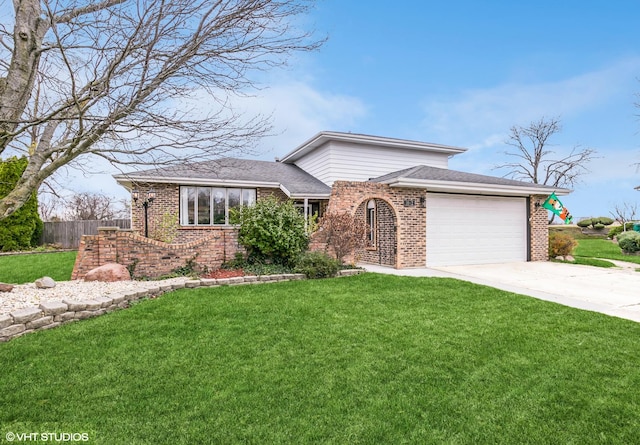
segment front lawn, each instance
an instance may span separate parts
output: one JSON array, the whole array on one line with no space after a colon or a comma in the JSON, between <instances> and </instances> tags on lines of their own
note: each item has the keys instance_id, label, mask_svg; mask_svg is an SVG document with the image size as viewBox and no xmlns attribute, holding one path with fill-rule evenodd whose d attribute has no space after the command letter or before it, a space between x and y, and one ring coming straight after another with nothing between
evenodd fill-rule
<instances>
[{"instance_id":1,"label":"front lawn","mask_svg":"<svg viewBox=\"0 0 640 445\"><path fill-rule=\"evenodd\" d=\"M619 246L614 241L603 239L578 239L578 245L574 251L574 257L581 257L600 258L618 260L640 264L640 256L623 255Z\"/></svg>"},{"instance_id":2,"label":"front lawn","mask_svg":"<svg viewBox=\"0 0 640 445\"><path fill-rule=\"evenodd\" d=\"M453 279L399 277L365 274L356 277L177 291L101 317L18 338L0 346L0 435L38 431L87 433L91 443L107 444L278 443L382 444L391 443L449 444L484 443L554 444L559 443L638 443L640 436L640 324L591 312L586 312Z\"/></svg>"},{"instance_id":3,"label":"front lawn","mask_svg":"<svg viewBox=\"0 0 640 445\"><path fill-rule=\"evenodd\" d=\"M0 256L0 282L15 284L22 284L35 281L35 280L44 276L48 276L57 281L66 281L70 280L77 254L76 250L67 252L41 253L11 255L4 255Z\"/></svg>"}]
</instances>

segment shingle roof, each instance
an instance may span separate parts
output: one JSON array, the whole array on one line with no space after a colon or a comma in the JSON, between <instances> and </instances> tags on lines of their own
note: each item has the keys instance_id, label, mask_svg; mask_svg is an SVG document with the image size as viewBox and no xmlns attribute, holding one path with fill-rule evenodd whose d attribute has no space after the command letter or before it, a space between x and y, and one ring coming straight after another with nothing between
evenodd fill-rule
<instances>
[{"instance_id":1,"label":"shingle roof","mask_svg":"<svg viewBox=\"0 0 640 445\"><path fill-rule=\"evenodd\" d=\"M195 180L201 179L209 182L218 180L222 182L227 181L254 183L264 183L281 184L293 195L329 195L331 190L327 185L295 165L276 162L229 158L179 165L134 172L127 174L115 175L116 179L127 179L139 181L148 178L149 182L160 181L164 179L187 180L191 183Z\"/></svg>"},{"instance_id":2,"label":"shingle roof","mask_svg":"<svg viewBox=\"0 0 640 445\"><path fill-rule=\"evenodd\" d=\"M421 165L410 168L394 172L378 177L370 179L374 182L387 182L400 178L416 180L435 181L445 181L465 183L471 183L520 187L526 187L547 188L551 191L559 189L554 187L537 184L498 177L469 173L447 169Z\"/></svg>"}]
</instances>

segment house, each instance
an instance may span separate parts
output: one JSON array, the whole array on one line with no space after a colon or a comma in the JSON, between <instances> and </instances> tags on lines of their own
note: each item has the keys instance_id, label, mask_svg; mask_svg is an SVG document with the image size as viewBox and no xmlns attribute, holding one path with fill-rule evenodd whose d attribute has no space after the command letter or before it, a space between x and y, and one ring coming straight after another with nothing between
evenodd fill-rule
<instances>
[{"instance_id":1,"label":"house","mask_svg":"<svg viewBox=\"0 0 640 445\"><path fill-rule=\"evenodd\" d=\"M175 234L172 243L193 243L207 237L233 237L234 229L229 223L229 208L247 205L270 194L291 200L307 215L317 213L320 217L327 211L348 211L362 218L371 229L367 248L357 254L362 261L387 265L399 268L548 260L547 211L539 206L551 192L565 196L570 190L451 170L447 167L449 159L466 151L462 148L401 139L337 132L320 132L275 162L229 158L115 175L117 182L130 190L135 190L143 197L152 188L156 197L147 209L149 229L153 232L161 221L173 220ZM133 205L132 226L135 232L144 233L145 220L142 206Z\"/></svg>"}]
</instances>

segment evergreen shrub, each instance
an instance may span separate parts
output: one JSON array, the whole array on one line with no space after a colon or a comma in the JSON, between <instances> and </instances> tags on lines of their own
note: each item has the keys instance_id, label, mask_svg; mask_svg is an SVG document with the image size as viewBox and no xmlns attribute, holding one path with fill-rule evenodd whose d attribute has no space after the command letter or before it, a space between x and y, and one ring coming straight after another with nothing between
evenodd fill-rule
<instances>
[{"instance_id":1,"label":"evergreen shrub","mask_svg":"<svg viewBox=\"0 0 640 445\"><path fill-rule=\"evenodd\" d=\"M43 224L38 213L38 205L36 192L34 192L24 205L9 216L0 221L0 251L13 251L28 250L33 247L39 245L43 228ZM28 161L25 157L19 158L13 157L0 162L0 198L3 198L11 192L19 180L27 165Z\"/></svg>"}]
</instances>

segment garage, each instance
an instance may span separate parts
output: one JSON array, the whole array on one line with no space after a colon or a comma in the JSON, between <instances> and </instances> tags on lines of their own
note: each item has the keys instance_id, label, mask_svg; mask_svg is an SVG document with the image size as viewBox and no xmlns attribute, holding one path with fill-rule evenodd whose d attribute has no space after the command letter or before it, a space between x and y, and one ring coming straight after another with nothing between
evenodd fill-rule
<instances>
[{"instance_id":1,"label":"garage","mask_svg":"<svg viewBox=\"0 0 640 445\"><path fill-rule=\"evenodd\" d=\"M527 200L523 197L504 197L473 195L463 195L440 193L427 193L426 206L426 263L427 267L515 262L527 261Z\"/></svg>"}]
</instances>

